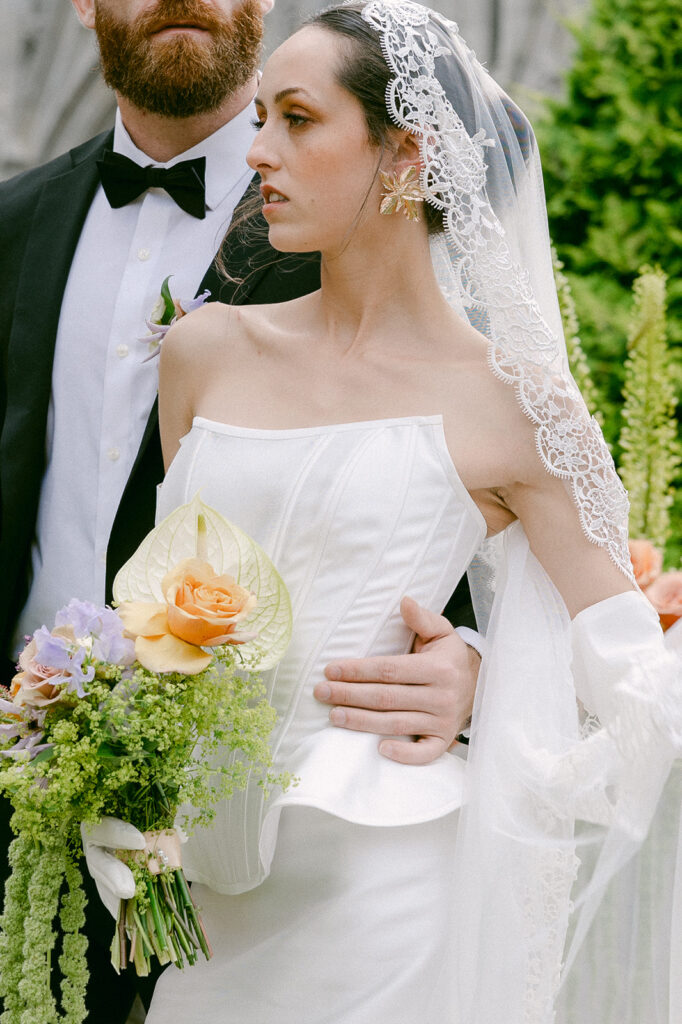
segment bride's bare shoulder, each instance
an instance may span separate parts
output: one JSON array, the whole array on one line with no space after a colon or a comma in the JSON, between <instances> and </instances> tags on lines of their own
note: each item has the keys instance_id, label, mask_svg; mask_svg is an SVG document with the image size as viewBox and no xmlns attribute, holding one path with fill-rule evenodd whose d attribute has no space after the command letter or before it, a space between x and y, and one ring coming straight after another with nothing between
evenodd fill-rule
<instances>
[{"instance_id":1,"label":"bride's bare shoulder","mask_svg":"<svg viewBox=\"0 0 682 1024\"><path fill-rule=\"evenodd\" d=\"M534 474L538 463L535 426L524 412L515 384L496 373L491 357L490 343L480 332L466 324L457 337L457 354L452 364L452 373L449 378L449 401L444 402L444 408L449 409L454 439L463 448L476 454L471 460L477 471L471 475L477 487L499 486Z\"/></svg>"},{"instance_id":2,"label":"bride's bare shoulder","mask_svg":"<svg viewBox=\"0 0 682 1024\"><path fill-rule=\"evenodd\" d=\"M198 358L204 363L214 357L221 358L226 354L225 350L245 356L251 351L259 351L299 321L307 297L286 302L268 305L235 306L217 302L210 302L177 321L169 331L163 343L167 359L172 358L174 362L192 362L195 366Z\"/></svg>"}]
</instances>

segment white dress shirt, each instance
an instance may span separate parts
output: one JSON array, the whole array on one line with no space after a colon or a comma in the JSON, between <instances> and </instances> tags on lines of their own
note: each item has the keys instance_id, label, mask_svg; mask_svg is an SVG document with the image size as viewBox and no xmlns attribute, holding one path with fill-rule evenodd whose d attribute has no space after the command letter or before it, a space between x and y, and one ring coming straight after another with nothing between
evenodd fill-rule
<instances>
[{"instance_id":1,"label":"white dress shirt","mask_svg":"<svg viewBox=\"0 0 682 1024\"><path fill-rule=\"evenodd\" d=\"M107 545L115 515L140 445L144 429L157 392L158 360L144 361L149 347L140 339L147 331L145 323L158 297L163 279L171 274L170 290L175 298L194 298L252 174L244 159L253 138L252 105L204 141L167 162L164 167L195 157L206 156L206 217L202 221L182 211L163 189L151 189L125 207L112 210L100 185L96 192L76 249L63 298L57 335L46 440L47 465L41 492L32 556L33 582L15 634L14 650L21 648L24 636L43 624L52 625L56 611L74 596L101 604L104 600ZM113 148L141 165L156 163L134 145L117 113Z\"/></svg>"}]
</instances>

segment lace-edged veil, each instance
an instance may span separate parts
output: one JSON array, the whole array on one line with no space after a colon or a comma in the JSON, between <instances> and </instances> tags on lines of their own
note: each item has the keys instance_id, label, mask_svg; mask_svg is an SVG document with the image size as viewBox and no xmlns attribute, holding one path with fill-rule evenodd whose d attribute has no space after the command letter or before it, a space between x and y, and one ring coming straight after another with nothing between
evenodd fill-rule
<instances>
[{"instance_id":1,"label":"lace-edged veil","mask_svg":"<svg viewBox=\"0 0 682 1024\"><path fill-rule=\"evenodd\" d=\"M532 128L525 115L494 81L462 39L455 24L409 0L387 0L363 5L363 17L379 33L385 58L393 75L387 90L387 108L394 123L418 135L421 140L421 185L428 202L443 212L444 233L432 245L442 248L438 262L440 281L455 308L464 309L469 320L490 342L490 364L496 375L514 386L523 410L536 425L538 449L548 471L563 478L572 491L586 536L606 549L620 569L631 578L632 569L627 548L627 499L597 424L590 419L576 385L570 376L553 274L540 160Z\"/></svg>"},{"instance_id":2,"label":"lace-edged veil","mask_svg":"<svg viewBox=\"0 0 682 1024\"><path fill-rule=\"evenodd\" d=\"M652 936L661 924L667 935L657 954L672 957L669 905L674 887L682 906L682 861L675 867L678 843L666 838L668 881L644 929L631 881L618 887L624 865L633 863L652 819L673 756L672 727L661 723L659 709L667 706L680 727L680 711L660 690L669 683L680 696L678 662L655 641L633 680L615 686L605 673L582 689L572 646L575 630L562 599L531 552L519 523L485 545L470 573L475 606L492 642L478 688L468 772L468 798L462 814L454 867L453 901L459 936L451 977L463 1024L549 1024L554 1020L663 1024L668 1016L643 1016L614 979L614 957L620 956L623 975L641 970L640 945L650 960ZM547 471L565 481L587 539L606 550L617 567L632 580L627 543L627 499L597 423L589 415L569 370L553 275L541 168L536 140L527 118L484 69L450 20L410 0L350 0L349 4L376 31L391 75L385 100L391 121L420 138L421 185L427 201L443 212L443 232L432 239L432 257L439 281L452 306L488 339L490 370L514 388L522 409L535 426L538 453ZM604 971L604 986L590 986L585 1009L600 999L599 1017L581 1015L587 948L591 973ZM656 991L643 999L674 1002L669 972L660 971ZM629 930L627 951L602 939L624 925ZM582 699L591 711L609 708L602 721L584 714Z\"/></svg>"}]
</instances>

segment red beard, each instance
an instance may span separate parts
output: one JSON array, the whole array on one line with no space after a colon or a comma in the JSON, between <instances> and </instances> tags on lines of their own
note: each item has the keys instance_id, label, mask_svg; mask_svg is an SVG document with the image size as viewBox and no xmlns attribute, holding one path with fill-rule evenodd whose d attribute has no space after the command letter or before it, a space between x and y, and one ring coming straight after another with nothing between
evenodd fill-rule
<instances>
[{"instance_id":1,"label":"red beard","mask_svg":"<svg viewBox=\"0 0 682 1024\"><path fill-rule=\"evenodd\" d=\"M227 97L235 93L253 77L258 66L263 32L262 15L257 0L244 0L241 7L228 18L222 17L198 0L162 0L131 23L122 22L99 0L95 13L95 28L99 45L103 76L108 85L140 109L170 117L184 118L217 109ZM153 34L166 25L179 22L195 24L205 31L200 38L189 34L156 39Z\"/></svg>"}]
</instances>

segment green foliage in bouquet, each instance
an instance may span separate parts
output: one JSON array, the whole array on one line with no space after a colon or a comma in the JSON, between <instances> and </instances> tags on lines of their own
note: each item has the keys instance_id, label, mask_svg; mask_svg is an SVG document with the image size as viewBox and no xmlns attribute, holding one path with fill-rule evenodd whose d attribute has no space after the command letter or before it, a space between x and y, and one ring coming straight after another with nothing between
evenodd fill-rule
<instances>
[{"instance_id":1,"label":"green foliage in bouquet","mask_svg":"<svg viewBox=\"0 0 682 1024\"><path fill-rule=\"evenodd\" d=\"M582 24L571 26L576 40L575 60L567 76L565 99L547 102L547 116L536 125L544 171L551 234L573 290L581 325L581 338L600 392L607 440L615 444L619 428L618 410L623 380L630 289L641 265L659 264L669 278L669 340L673 348L682 342L682 77L679 72L682 55L682 0L592 0Z\"/></svg>"},{"instance_id":2,"label":"green foliage in bouquet","mask_svg":"<svg viewBox=\"0 0 682 1024\"><path fill-rule=\"evenodd\" d=\"M0 776L0 785L14 805L11 894L2 923L0 954L3 963L2 990L6 1006L2 1024L47 1024L58 1019L49 988L49 959L55 939L54 927L63 877L67 877L60 921L69 940L61 957L63 1021L81 1020L85 941L76 933L82 921L79 868L81 822L96 822L106 815L130 821L142 832L173 828L177 806L188 802L194 808L193 825L210 824L216 803L245 786L250 765L259 766L266 777L271 758L267 738L274 724L275 713L264 698L257 676L237 674L239 653L228 649L218 654L210 667L198 675L154 674L138 666L129 679L122 678L124 669L98 665L85 697L59 700L45 716L42 739L48 746L31 761L18 758L6 764ZM150 903L143 871L138 871L138 913L144 915ZM226 761L226 751L240 751L242 758ZM286 784L286 779L270 777L268 781ZM201 752L193 753L200 739ZM211 756L220 753L220 764Z\"/></svg>"},{"instance_id":3,"label":"green foliage in bouquet","mask_svg":"<svg viewBox=\"0 0 682 1024\"><path fill-rule=\"evenodd\" d=\"M621 453L619 470L630 497L630 533L632 537L647 538L657 547L664 548L669 532L671 507L673 500L672 483L680 463L680 448L677 438L677 423L675 417L676 396L670 373L670 361L666 341L666 275L659 269L644 268L634 286L634 310L628 340L628 358L625 364L626 373L623 394L623 425L620 436Z\"/></svg>"}]
</instances>

